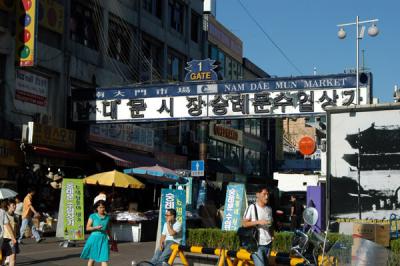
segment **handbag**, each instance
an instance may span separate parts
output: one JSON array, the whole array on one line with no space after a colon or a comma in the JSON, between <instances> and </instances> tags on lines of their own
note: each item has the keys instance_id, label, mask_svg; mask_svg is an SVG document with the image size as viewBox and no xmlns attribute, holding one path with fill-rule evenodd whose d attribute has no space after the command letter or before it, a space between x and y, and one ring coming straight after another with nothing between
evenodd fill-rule
<instances>
[{"instance_id":1,"label":"handbag","mask_svg":"<svg viewBox=\"0 0 400 266\"><path fill-rule=\"evenodd\" d=\"M110 250L114 252L118 252L118 248L117 243L115 240L111 240L111 245Z\"/></svg>"},{"instance_id":2,"label":"handbag","mask_svg":"<svg viewBox=\"0 0 400 266\"><path fill-rule=\"evenodd\" d=\"M240 246L250 251L253 251L257 250L258 246L259 234L259 229L255 226L251 227L241 227L237 230L237 234L239 238ZM256 220L258 220L258 215L256 206L253 204L254 205ZM251 206L249 206L248 210L249 210Z\"/></svg>"}]
</instances>

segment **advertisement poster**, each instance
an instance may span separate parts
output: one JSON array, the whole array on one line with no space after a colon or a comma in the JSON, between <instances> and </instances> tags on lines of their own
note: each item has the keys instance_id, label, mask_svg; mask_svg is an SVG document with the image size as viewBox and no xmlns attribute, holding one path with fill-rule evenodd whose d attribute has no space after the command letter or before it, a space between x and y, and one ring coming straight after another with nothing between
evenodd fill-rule
<instances>
[{"instance_id":1,"label":"advertisement poster","mask_svg":"<svg viewBox=\"0 0 400 266\"><path fill-rule=\"evenodd\" d=\"M244 211L245 205L243 200L245 195L244 196L245 191L244 184L229 184L227 188L223 219L222 226L222 230L227 231L236 231L241 225L242 219L242 215Z\"/></svg>"},{"instance_id":2,"label":"advertisement poster","mask_svg":"<svg viewBox=\"0 0 400 266\"><path fill-rule=\"evenodd\" d=\"M160 213L161 219L161 226L159 226L160 234L162 229L165 222L165 215L167 209L175 209L177 213L176 219L182 224L182 244L186 243L185 242L186 224L186 190L162 189L161 194L161 209Z\"/></svg>"},{"instance_id":3,"label":"advertisement poster","mask_svg":"<svg viewBox=\"0 0 400 266\"><path fill-rule=\"evenodd\" d=\"M49 83L49 79L44 77L27 71L21 70L16 70L16 78L15 97L14 102L17 109L21 111L25 111L35 113L42 113L47 114L48 98Z\"/></svg>"},{"instance_id":4,"label":"advertisement poster","mask_svg":"<svg viewBox=\"0 0 400 266\"><path fill-rule=\"evenodd\" d=\"M344 111L332 112L328 117L330 124L328 159L330 194L330 214L332 219L359 219L359 212L361 212L361 219L376 220L388 220L392 213L400 216L400 105L393 106L385 105L377 106L373 108L363 108L354 112Z\"/></svg>"},{"instance_id":5,"label":"advertisement poster","mask_svg":"<svg viewBox=\"0 0 400 266\"><path fill-rule=\"evenodd\" d=\"M68 240L84 240L84 221L83 188L83 184L82 179L70 179L64 178L62 188L62 195L64 223L64 238Z\"/></svg>"}]
</instances>

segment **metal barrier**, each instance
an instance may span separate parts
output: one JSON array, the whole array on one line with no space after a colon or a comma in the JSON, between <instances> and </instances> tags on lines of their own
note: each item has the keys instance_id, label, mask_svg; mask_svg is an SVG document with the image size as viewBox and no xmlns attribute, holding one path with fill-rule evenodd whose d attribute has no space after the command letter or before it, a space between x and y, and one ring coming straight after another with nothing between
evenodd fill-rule
<instances>
[{"instance_id":1,"label":"metal barrier","mask_svg":"<svg viewBox=\"0 0 400 266\"><path fill-rule=\"evenodd\" d=\"M225 264L229 266L243 266L254 265L253 261L251 257L251 253L244 249L239 249L238 251L230 250L219 248L206 248L199 246L181 246L177 244L171 245L172 253L168 261L168 265L173 265L176 258L179 254L181 261L184 266L190 266L184 252L188 252L200 254L215 255L219 256L218 266L224 266ZM271 251L269 258L269 265L277 265L275 264L283 265L295 265L300 264L305 262L304 259L295 257L290 257L288 253L283 253ZM330 257L325 257L323 264L322 259L320 255L318 258L318 265L333 265L336 258Z\"/></svg>"}]
</instances>

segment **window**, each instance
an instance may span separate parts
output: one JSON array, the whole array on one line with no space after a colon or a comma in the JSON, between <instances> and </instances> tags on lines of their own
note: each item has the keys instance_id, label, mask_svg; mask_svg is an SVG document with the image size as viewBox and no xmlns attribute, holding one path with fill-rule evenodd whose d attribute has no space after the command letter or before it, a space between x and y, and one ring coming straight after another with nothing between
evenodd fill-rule
<instances>
[{"instance_id":1,"label":"window","mask_svg":"<svg viewBox=\"0 0 400 266\"><path fill-rule=\"evenodd\" d=\"M200 16L194 12L192 12L191 17L191 40L197 43L198 43L200 38L199 39L200 33L200 26L201 16Z\"/></svg>"},{"instance_id":2,"label":"window","mask_svg":"<svg viewBox=\"0 0 400 266\"><path fill-rule=\"evenodd\" d=\"M70 39L75 42L79 43L87 47L97 50L99 46L98 41L98 29L95 25L101 25L102 21L100 17L101 17L101 12L100 7L92 3L91 5L84 5L75 0L71 4L70 30Z\"/></svg>"},{"instance_id":3,"label":"window","mask_svg":"<svg viewBox=\"0 0 400 266\"><path fill-rule=\"evenodd\" d=\"M142 5L144 10L160 19L162 18L162 1L160 0L142 0Z\"/></svg>"},{"instance_id":4,"label":"window","mask_svg":"<svg viewBox=\"0 0 400 266\"><path fill-rule=\"evenodd\" d=\"M182 57L178 56L177 55L173 53L169 53L168 56L168 79L175 81L179 81L183 79L182 77L183 65L183 61Z\"/></svg>"},{"instance_id":5,"label":"window","mask_svg":"<svg viewBox=\"0 0 400 266\"><path fill-rule=\"evenodd\" d=\"M225 54L223 52L219 51L218 54L218 60L220 63L220 67L219 74L223 77L225 77Z\"/></svg>"},{"instance_id":6,"label":"window","mask_svg":"<svg viewBox=\"0 0 400 266\"><path fill-rule=\"evenodd\" d=\"M177 1L171 0L169 0L169 19L171 28L175 29L178 32L183 33L183 24L184 12L184 8L182 4Z\"/></svg>"},{"instance_id":7,"label":"window","mask_svg":"<svg viewBox=\"0 0 400 266\"><path fill-rule=\"evenodd\" d=\"M232 59L230 57L226 56L225 63L225 80L232 80Z\"/></svg>"},{"instance_id":8,"label":"window","mask_svg":"<svg viewBox=\"0 0 400 266\"><path fill-rule=\"evenodd\" d=\"M217 47L213 46L214 45L209 45L209 54L210 58L214 60L218 60L218 51Z\"/></svg>"},{"instance_id":9,"label":"window","mask_svg":"<svg viewBox=\"0 0 400 266\"><path fill-rule=\"evenodd\" d=\"M261 120L259 119L246 119L245 122L244 128L244 132L259 137L261 133Z\"/></svg>"},{"instance_id":10,"label":"window","mask_svg":"<svg viewBox=\"0 0 400 266\"><path fill-rule=\"evenodd\" d=\"M140 56L137 60L141 65L141 80L145 81L150 79L150 67L152 70L152 79L161 79L161 75L163 67L162 59L163 49L159 41L152 37L148 35L142 33L141 51L144 56ZM136 52L133 56L137 56Z\"/></svg>"},{"instance_id":11,"label":"window","mask_svg":"<svg viewBox=\"0 0 400 266\"><path fill-rule=\"evenodd\" d=\"M133 33L132 28L125 22L121 19L115 16L110 15L108 36L109 44L108 50L109 56L126 64L130 63L129 62L130 50L131 44L131 40Z\"/></svg>"}]
</instances>

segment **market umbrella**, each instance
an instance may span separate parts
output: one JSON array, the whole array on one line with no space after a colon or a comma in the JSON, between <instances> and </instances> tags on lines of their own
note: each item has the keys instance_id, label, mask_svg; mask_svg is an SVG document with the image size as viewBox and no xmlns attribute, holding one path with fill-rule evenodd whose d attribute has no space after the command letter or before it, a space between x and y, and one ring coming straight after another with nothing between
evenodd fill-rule
<instances>
[{"instance_id":1,"label":"market umbrella","mask_svg":"<svg viewBox=\"0 0 400 266\"><path fill-rule=\"evenodd\" d=\"M127 188L144 189L145 185L141 182L135 178L131 176L115 170L112 171L99 173L84 178L84 182L85 184L89 184L96 185L96 184L104 186L109 186Z\"/></svg>"},{"instance_id":2,"label":"market umbrella","mask_svg":"<svg viewBox=\"0 0 400 266\"><path fill-rule=\"evenodd\" d=\"M0 200L11 198L14 198L18 193L10 189L6 188L0 188Z\"/></svg>"},{"instance_id":3,"label":"market umbrella","mask_svg":"<svg viewBox=\"0 0 400 266\"><path fill-rule=\"evenodd\" d=\"M145 178L155 182L156 183L175 183L180 181L180 179L176 172L170 169L157 165L153 166L147 167L141 167L126 169L124 171L125 174L134 174L138 176L141 176Z\"/></svg>"}]
</instances>

